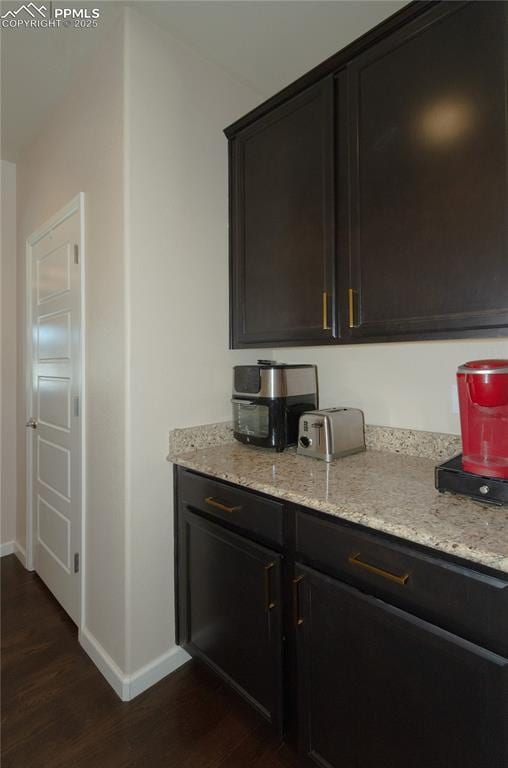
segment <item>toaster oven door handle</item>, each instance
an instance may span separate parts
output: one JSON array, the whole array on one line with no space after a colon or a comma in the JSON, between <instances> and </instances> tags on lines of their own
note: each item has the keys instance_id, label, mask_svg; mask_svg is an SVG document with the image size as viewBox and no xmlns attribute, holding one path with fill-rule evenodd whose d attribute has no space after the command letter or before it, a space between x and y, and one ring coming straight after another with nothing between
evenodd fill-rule
<instances>
[{"instance_id":1,"label":"toaster oven door handle","mask_svg":"<svg viewBox=\"0 0 508 768\"><path fill-rule=\"evenodd\" d=\"M205 503L210 506L223 512L232 513L238 512L243 508L240 506L228 506L217 500L213 497L210 496L205 498Z\"/></svg>"},{"instance_id":2,"label":"toaster oven door handle","mask_svg":"<svg viewBox=\"0 0 508 768\"><path fill-rule=\"evenodd\" d=\"M361 568L369 572L403 586L408 582L410 573L399 575L373 565L359 558L361 553L357 552L350 555L348 561L350 564Z\"/></svg>"},{"instance_id":3,"label":"toaster oven door handle","mask_svg":"<svg viewBox=\"0 0 508 768\"><path fill-rule=\"evenodd\" d=\"M239 405L243 407L250 408L254 408L258 406L257 402L248 401L239 399L233 399L230 401L234 404Z\"/></svg>"}]
</instances>

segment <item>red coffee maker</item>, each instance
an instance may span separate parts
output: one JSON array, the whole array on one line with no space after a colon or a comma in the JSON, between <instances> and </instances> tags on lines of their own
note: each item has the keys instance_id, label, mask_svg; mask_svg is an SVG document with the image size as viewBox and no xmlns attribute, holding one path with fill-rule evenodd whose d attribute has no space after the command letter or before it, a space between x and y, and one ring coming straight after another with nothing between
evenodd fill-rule
<instances>
[{"instance_id":1,"label":"red coffee maker","mask_svg":"<svg viewBox=\"0 0 508 768\"><path fill-rule=\"evenodd\" d=\"M490 478L508 479L508 359L488 359L468 362L458 368L457 377L463 450L462 467L464 471Z\"/></svg>"}]
</instances>

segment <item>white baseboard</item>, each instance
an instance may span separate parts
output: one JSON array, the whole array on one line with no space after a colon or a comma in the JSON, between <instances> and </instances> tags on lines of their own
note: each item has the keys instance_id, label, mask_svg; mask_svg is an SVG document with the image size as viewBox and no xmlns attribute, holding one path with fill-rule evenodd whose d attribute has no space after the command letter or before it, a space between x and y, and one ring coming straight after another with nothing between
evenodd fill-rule
<instances>
[{"instance_id":1,"label":"white baseboard","mask_svg":"<svg viewBox=\"0 0 508 768\"><path fill-rule=\"evenodd\" d=\"M175 646L131 675L125 675L114 661L87 628L79 631L79 642L122 701L129 701L158 682L191 658L180 646Z\"/></svg>"},{"instance_id":2,"label":"white baseboard","mask_svg":"<svg viewBox=\"0 0 508 768\"><path fill-rule=\"evenodd\" d=\"M3 557L14 553L15 551L15 542L13 541L12 541L0 544L0 557Z\"/></svg>"},{"instance_id":3,"label":"white baseboard","mask_svg":"<svg viewBox=\"0 0 508 768\"><path fill-rule=\"evenodd\" d=\"M128 700L127 696L128 692L128 686L126 686L126 678L118 666L88 629L85 627L79 631L78 639L81 645L97 667L120 698L124 701Z\"/></svg>"},{"instance_id":4,"label":"white baseboard","mask_svg":"<svg viewBox=\"0 0 508 768\"><path fill-rule=\"evenodd\" d=\"M26 560L26 552L24 547L17 542L15 542L15 546L14 551L17 557L25 568L27 567Z\"/></svg>"},{"instance_id":5,"label":"white baseboard","mask_svg":"<svg viewBox=\"0 0 508 768\"><path fill-rule=\"evenodd\" d=\"M191 658L187 652L179 646L175 646L163 654L131 675L129 679L129 699L132 699L174 671L185 663Z\"/></svg>"}]
</instances>

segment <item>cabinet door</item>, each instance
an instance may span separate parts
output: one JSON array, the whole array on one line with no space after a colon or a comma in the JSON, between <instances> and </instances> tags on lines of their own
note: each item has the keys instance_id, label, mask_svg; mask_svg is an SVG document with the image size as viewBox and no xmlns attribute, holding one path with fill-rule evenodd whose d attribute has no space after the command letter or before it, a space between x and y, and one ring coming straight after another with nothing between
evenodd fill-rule
<instances>
[{"instance_id":1,"label":"cabinet door","mask_svg":"<svg viewBox=\"0 0 508 768\"><path fill-rule=\"evenodd\" d=\"M180 642L191 654L199 657L223 677L280 730L282 703L282 645L281 622L281 556L267 549L257 545L206 520L184 508L181 518L179 548Z\"/></svg>"},{"instance_id":2,"label":"cabinet door","mask_svg":"<svg viewBox=\"0 0 508 768\"><path fill-rule=\"evenodd\" d=\"M508 232L506 92L507 86L507 3L497 2L437 3L428 12L356 58L350 65L350 120L352 156L351 193L351 263L350 267L351 311L343 332L351 339L436 338L497 329L508 326Z\"/></svg>"},{"instance_id":3,"label":"cabinet door","mask_svg":"<svg viewBox=\"0 0 508 768\"><path fill-rule=\"evenodd\" d=\"M504 768L508 763L508 661L402 611L304 567L297 568L299 603L297 617L301 623L297 625L299 672L301 676L300 719L305 751L316 765L335 768Z\"/></svg>"},{"instance_id":4,"label":"cabinet door","mask_svg":"<svg viewBox=\"0 0 508 768\"><path fill-rule=\"evenodd\" d=\"M230 142L231 288L231 346L268 345L279 342L323 342L335 336L335 289L333 224L333 80L327 79L282 105L237 134Z\"/></svg>"}]
</instances>

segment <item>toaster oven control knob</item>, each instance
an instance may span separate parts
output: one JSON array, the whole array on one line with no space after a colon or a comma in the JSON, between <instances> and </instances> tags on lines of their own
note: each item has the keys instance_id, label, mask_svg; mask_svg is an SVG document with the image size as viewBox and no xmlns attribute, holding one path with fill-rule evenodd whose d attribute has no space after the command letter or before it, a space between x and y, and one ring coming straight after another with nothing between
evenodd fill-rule
<instances>
[{"instance_id":1,"label":"toaster oven control knob","mask_svg":"<svg viewBox=\"0 0 508 768\"><path fill-rule=\"evenodd\" d=\"M312 443L311 439L305 436L301 436L303 437L300 437L300 443L302 447L306 448L310 447L311 443Z\"/></svg>"},{"instance_id":2,"label":"toaster oven control knob","mask_svg":"<svg viewBox=\"0 0 508 768\"><path fill-rule=\"evenodd\" d=\"M486 485L481 485L479 488L479 490L482 495L486 495L489 493L490 489L490 487L489 486L485 484Z\"/></svg>"}]
</instances>

